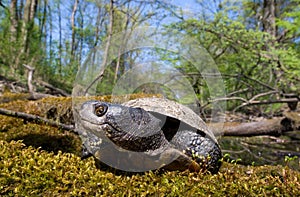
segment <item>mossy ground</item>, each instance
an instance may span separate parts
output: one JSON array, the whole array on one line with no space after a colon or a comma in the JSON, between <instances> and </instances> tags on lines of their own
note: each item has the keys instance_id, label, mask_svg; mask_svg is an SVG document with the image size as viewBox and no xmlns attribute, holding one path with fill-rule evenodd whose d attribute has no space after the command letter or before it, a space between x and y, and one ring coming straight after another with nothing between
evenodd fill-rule
<instances>
[{"instance_id":1,"label":"mossy ground","mask_svg":"<svg viewBox=\"0 0 300 197\"><path fill-rule=\"evenodd\" d=\"M81 142L77 135L67 131L60 130L54 127L26 122L22 120L0 115L0 196L184 196L296 196L300 195L300 172L292 170L285 166L246 166L224 162L219 173L215 175L185 172L149 172L137 174L116 173L111 170L97 168L92 157L85 160L80 160L81 148ZM59 115L65 113L71 102L70 98L50 98L37 101L14 101L0 105L0 106L8 109L46 116L48 110L56 106L56 115L52 118L58 120Z\"/></svg>"}]
</instances>

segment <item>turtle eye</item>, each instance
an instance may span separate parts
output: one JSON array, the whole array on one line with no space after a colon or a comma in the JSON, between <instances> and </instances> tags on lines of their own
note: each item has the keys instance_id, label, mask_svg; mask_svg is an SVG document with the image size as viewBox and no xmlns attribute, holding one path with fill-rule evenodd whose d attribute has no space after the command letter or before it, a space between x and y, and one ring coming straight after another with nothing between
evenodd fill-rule
<instances>
[{"instance_id":1,"label":"turtle eye","mask_svg":"<svg viewBox=\"0 0 300 197\"><path fill-rule=\"evenodd\" d=\"M96 116L100 117L104 115L106 113L108 106L104 104L99 104L95 105L95 111L94 111Z\"/></svg>"}]
</instances>

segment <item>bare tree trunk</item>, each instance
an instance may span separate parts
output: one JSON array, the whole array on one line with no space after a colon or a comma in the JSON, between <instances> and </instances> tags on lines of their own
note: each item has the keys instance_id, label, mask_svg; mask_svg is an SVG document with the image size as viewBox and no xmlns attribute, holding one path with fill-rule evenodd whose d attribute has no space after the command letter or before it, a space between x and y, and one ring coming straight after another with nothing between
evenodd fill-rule
<instances>
[{"instance_id":1,"label":"bare tree trunk","mask_svg":"<svg viewBox=\"0 0 300 197\"><path fill-rule=\"evenodd\" d=\"M17 55L14 63L16 68L18 68L20 65L21 59L23 55L28 55L30 47L29 46L29 42L30 34L33 29L34 19L35 13L36 15L37 3L38 3L37 0L27 0L25 5L24 10L23 19L21 29L21 36L22 40L20 40L21 45Z\"/></svg>"},{"instance_id":2,"label":"bare tree trunk","mask_svg":"<svg viewBox=\"0 0 300 197\"><path fill-rule=\"evenodd\" d=\"M59 47L58 45L59 50L58 48L59 54L59 66L58 71L61 76L62 72L62 19L61 14L60 1L58 1L58 6L57 4L58 8L57 6L58 10L58 17L59 33Z\"/></svg>"},{"instance_id":3,"label":"bare tree trunk","mask_svg":"<svg viewBox=\"0 0 300 197\"><path fill-rule=\"evenodd\" d=\"M33 27L34 17L36 12L37 4L37 0L27 0L25 6L24 10L24 14L22 28L22 35L23 39L22 44L21 53L28 52L29 46L29 34L30 34Z\"/></svg>"},{"instance_id":4,"label":"bare tree trunk","mask_svg":"<svg viewBox=\"0 0 300 197\"><path fill-rule=\"evenodd\" d=\"M102 10L100 4L98 7L98 11L97 15L96 24L95 23L96 27L95 36L95 41L94 46L97 46L99 41L100 29L101 29L100 27L102 23L101 21L103 21L103 18L102 20L100 19L104 17L101 17L101 12Z\"/></svg>"},{"instance_id":5,"label":"bare tree trunk","mask_svg":"<svg viewBox=\"0 0 300 197\"><path fill-rule=\"evenodd\" d=\"M46 29L47 12L48 0L44 0L44 4L42 10L43 8L43 16L41 17L39 17L40 25L39 23L40 29L40 40L42 44L43 35L46 35L44 36L45 38L47 36ZM44 42L45 47L46 46L46 42Z\"/></svg>"},{"instance_id":6,"label":"bare tree trunk","mask_svg":"<svg viewBox=\"0 0 300 197\"><path fill-rule=\"evenodd\" d=\"M33 20L35 16L38 4L38 0L31 0L30 8L29 17L29 21L28 22L34 21Z\"/></svg>"},{"instance_id":7,"label":"bare tree trunk","mask_svg":"<svg viewBox=\"0 0 300 197\"><path fill-rule=\"evenodd\" d=\"M283 92L287 92L289 93L292 88L290 87L294 86L292 83L286 84L282 78L283 76L284 70L282 70L283 64L280 59L282 59L275 54L271 52L272 47L273 48L279 48L282 46L276 44L279 33L278 32L278 27L276 23L276 18L280 18L280 12L281 6L285 5L284 4L284 1L276 0L264 0L263 3L263 13L262 17L263 31L267 33L271 36L271 38L266 45L266 51L270 51L273 57L273 61L277 63L273 65L270 72L270 76L274 77L275 84L278 84L280 88Z\"/></svg>"},{"instance_id":8,"label":"bare tree trunk","mask_svg":"<svg viewBox=\"0 0 300 197\"><path fill-rule=\"evenodd\" d=\"M76 30L75 21L75 17L77 10L79 0L75 0L72 13L71 18L72 35L71 48L71 60L74 60L75 59L74 55L75 56L76 45L75 40Z\"/></svg>"},{"instance_id":9,"label":"bare tree trunk","mask_svg":"<svg viewBox=\"0 0 300 197\"><path fill-rule=\"evenodd\" d=\"M82 5L79 10L80 16L80 28L82 33L81 34L79 40L79 55L77 59L78 62L81 62L82 58L83 51L84 39L83 39L85 35L84 34L84 19L85 19L84 15L85 11L85 7L82 8Z\"/></svg>"},{"instance_id":10,"label":"bare tree trunk","mask_svg":"<svg viewBox=\"0 0 300 197\"><path fill-rule=\"evenodd\" d=\"M17 30L18 20L17 13L17 9L16 4L17 6L17 0L11 0L10 7L9 12L10 10L10 35L11 33L10 37L10 41L13 42L15 42L17 39Z\"/></svg>"},{"instance_id":11,"label":"bare tree trunk","mask_svg":"<svg viewBox=\"0 0 300 197\"><path fill-rule=\"evenodd\" d=\"M268 33L274 37L272 38L276 38L277 31L276 27L276 23L275 19L276 19L275 11L276 5L275 6L276 0L264 0L263 5L263 14L262 19L263 27L263 31Z\"/></svg>"},{"instance_id":12,"label":"bare tree trunk","mask_svg":"<svg viewBox=\"0 0 300 197\"><path fill-rule=\"evenodd\" d=\"M122 57L121 51L123 50L125 43L126 45L127 36L128 32L127 34L128 23L129 25L129 19L127 15L126 18L126 23L124 31L123 38L121 42L120 46L118 50L118 56L116 64L115 73L114 79L114 83L116 83L118 76L119 71L121 62L121 55Z\"/></svg>"},{"instance_id":13,"label":"bare tree trunk","mask_svg":"<svg viewBox=\"0 0 300 197\"><path fill-rule=\"evenodd\" d=\"M10 11L10 41L13 45L16 44L17 39L18 35L17 29L18 27L18 23L17 6L17 0L11 0L9 11ZM15 75L17 68L17 64L16 66L15 61L13 57L11 61L11 70ZM17 54L17 48L16 48L12 46L11 49L11 53L13 54Z\"/></svg>"},{"instance_id":14,"label":"bare tree trunk","mask_svg":"<svg viewBox=\"0 0 300 197\"><path fill-rule=\"evenodd\" d=\"M49 46L48 44L49 48L49 58L50 62L53 62L54 57L53 54L53 48L52 44L53 36L53 23L51 6L48 3L47 7L48 5L49 15ZM43 74L46 79L46 73L43 73ZM47 42L46 39L45 42Z\"/></svg>"}]
</instances>

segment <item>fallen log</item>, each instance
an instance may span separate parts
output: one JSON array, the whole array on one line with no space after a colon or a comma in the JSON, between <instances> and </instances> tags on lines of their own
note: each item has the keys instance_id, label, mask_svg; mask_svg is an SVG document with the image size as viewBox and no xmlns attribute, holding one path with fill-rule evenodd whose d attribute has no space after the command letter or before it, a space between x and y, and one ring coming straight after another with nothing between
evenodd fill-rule
<instances>
[{"instance_id":1,"label":"fallen log","mask_svg":"<svg viewBox=\"0 0 300 197\"><path fill-rule=\"evenodd\" d=\"M228 122L224 123L224 136L251 136L266 135L279 136L285 132L293 130L292 121L285 117L283 118L275 118L258 122L240 123L234 123Z\"/></svg>"},{"instance_id":2,"label":"fallen log","mask_svg":"<svg viewBox=\"0 0 300 197\"><path fill-rule=\"evenodd\" d=\"M296 112L287 112L289 113L285 113L283 117L275 117L271 119L268 119L257 122L249 122L245 123L237 122L225 122L223 125L223 130L221 133L225 136L242 136L246 137L264 135L280 136L281 135L285 132L297 130L300 130L300 114ZM211 123L210 126L214 128L221 128L219 123Z\"/></svg>"}]
</instances>

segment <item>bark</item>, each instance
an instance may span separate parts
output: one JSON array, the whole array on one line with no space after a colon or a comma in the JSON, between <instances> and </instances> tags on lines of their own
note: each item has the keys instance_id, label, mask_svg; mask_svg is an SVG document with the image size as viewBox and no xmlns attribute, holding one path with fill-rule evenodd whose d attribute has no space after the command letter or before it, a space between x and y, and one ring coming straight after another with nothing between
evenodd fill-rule
<instances>
[{"instance_id":1,"label":"bark","mask_svg":"<svg viewBox=\"0 0 300 197\"><path fill-rule=\"evenodd\" d=\"M10 41L12 44L12 48L11 46L10 50L12 54L17 54L17 48L13 47L13 45L15 45L17 41L18 33L17 31L18 27L18 22L17 5L17 0L11 0L10 7L9 6L10 18ZM15 74L17 70L17 66L15 63L16 58L11 58L10 65L11 63L11 71Z\"/></svg>"},{"instance_id":2,"label":"bark","mask_svg":"<svg viewBox=\"0 0 300 197\"><path fill-rule=\"evenodd\" d=\"M15 42L17 39L17 27L18 23L17 8L17 0L11 0L9 11L10 11L10 34L11 34L10 38L11 42Z\"/></svg>"},{"instance_id":3,"label":"bark","mask_svg":"<svg viewBox=\"0 0 300 197\"><path fill-rule=\"evenodd\" d=\"M115 84L118 78L118 75L120 67L121 61L121 55L122 57L121 51L122 51L125 44L127 40L126 36L127 34L127 32L126 33L124 32L122 41L121 45L118 50L118 56L116 64L114 79L114 82ZM126 21L124 30L123 31L127 31L128 28L129 20L129 18L127 14L126 17L125 21Z\"/></svg>"},{"instance_id":4,"label":"bark","mask_svg":"<svg viewBox=\"0 0 300 197\"><path fill-rule=\"evenodd\" d=\"M275 13L276 9L276 0L264 0L263 5L263 16L262 20L263 26L263 31L268 33L274 37L275 39L277 30L276 25L276 20L275 22L276 17Z\"/></svg>"},{"instance_id":5,"label":"bark","mask_svg":"<svg viewBox=\"0 0 300 197\"><path fill-rule=\"evenodd\" d=\"M73 59L74 61L75 57L74 57L75 55L76 45L75 40L76 30L75 21L75 17L77 10L79 0L75 0L72 13L71 18L72 35L71 51L71 59Z\"/></svg>"},{"instance_id":6,"label":"bark","mask_svg":"<svg viewBox=\"0 0 300 197\"><path fill-rule=\"evenodd\" d=\"M23 39L22 44L21 53L27 52L29 48L29 36L31 32L32 28L33 30L34 17L36 13L37 4L37 0L27 0L24 9L24 14L22 26L22 35Z\"/></svg>"},{"instance_id":7,"label":"bark","mask_svg":"<svg viewBox=\"0 0 300 197\"><path fill-rule=\"evenodd\" d=\"M50 54L53 54L53 45L52 47L53 43L52 45L53 35L53 23L51 6L49 5L47 5L49 12L49 34L48 32L49 40L49 55L50 53L49 59L50 57L49 62L53 62L54 56ZM43 74L44 75L47 73Z\"/></svg>"},{"instance_id":8,"label":"bark","mask_svg":"<svg viewBox=\"0 0 300 197\"><path fill-rule=\"evenodd\" d=\"M96 21L96 24L95 39L94 47L98 45L99 41L101 28L100 28L103 22L103 18L101 12L102 14L102 10L100 5L99 4L98 9Z\"/></svg>"},{"instance_id":9,"label":"bark","mask_svg":"<svg viewBox=\"0 0 300 197\"><path fill-rule=\"evenodd\" d=\"M36 13L38 0L27 0L24 8L24 12L23 17L21 29L21 34L20 38L23 40L20 40L21 45L15 60L14 64L15 68L18 68L19 66L23 55L27 55L28 56L30 48L29 43L30 45L30 35L32 32L34 25L34 18Z\"/></svg>"},{"instance_id":10,"label":"bark","mask_svg":"<svg viewBox=\"0 0 300 197\"><path fill-rule=\"evenodd\" d=\"M47 0L44 0L43 5L44 3L42 10L43 8L43 16L38 18L40 19L39 20L40 24L39 23L40 29L40 41L42 44L43 33L45 36L44 35L45 39L47 35L47 28L46 24L47 16L47 8L48 4ZM45 43L44 45L46 45Z\"/></svg>"},{"instance_id":11,"label":"bark","mask_svg":"<svg viewBox=\"0 0 300 197\"><path fill-rule=\"evenodd\" d=\"M58 71L61 76L62 72L62 18L61 13L60 2L59 0L57 4L58 8L57 6L58 10L58 17L59 33L59 47L58 45L59 55L58 53L59 57L59 60Z\"/></svg>"}]
</instances>

